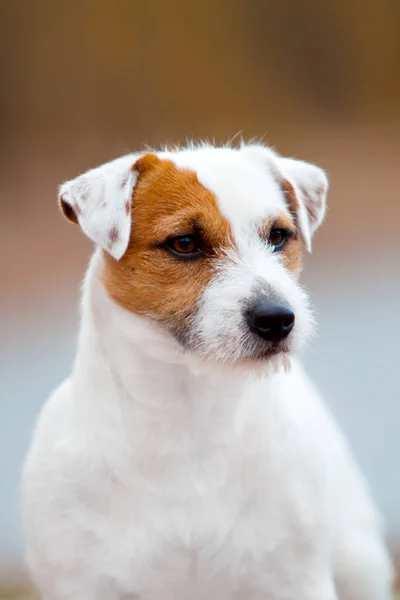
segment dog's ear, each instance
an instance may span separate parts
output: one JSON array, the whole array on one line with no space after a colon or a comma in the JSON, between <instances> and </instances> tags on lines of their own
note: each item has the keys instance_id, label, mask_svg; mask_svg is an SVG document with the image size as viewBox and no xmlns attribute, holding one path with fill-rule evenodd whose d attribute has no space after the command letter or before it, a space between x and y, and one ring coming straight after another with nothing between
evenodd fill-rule
<instances>
[{"instance_id":1,"label":"dog's ear","mask_svg":"<svg viewBox=\"0 0 400 600\"><path fill-rule=\"evenodd\" d=\"M326 211L326 199L328 188L328 180L324 170L312 164L303 161L282 157L269 148L257 146L245 146L241 149L268 167L272 174L276 178L282 189L289 207L296 219L307 248L311 252L311 238L322 222Z\"/></svg>"},{"instance_id":2,"label":"dog's ear","mask_svg":"<svg viewBox=\"0 0 400 600\"><path fill-rule=\"evenodd\" d=\"M136 165L140 155L131 154L112 161L89 171L72 180L61 185L59 192L59 203L64 216L73 223L78 223L87 236L111 255L118 260L122 257L126 250L129 242L131 227L131 206L134 187L139 175L139 170Z\"/></svg>"},{"instance_id":3,"label":"dog's ear","mask_svg":"<svg viewBox=\"0 0 400 600\"><path fill-rule=\"evenodd\" d=\"M326 199L328 188L328 180L324 171L320 168L312 164L302 161L293 159L278 157L278 164L283 175L283 179L280 182L290 208L298 217L299 225L306 243L308 250L311 251L311 238L324 219L326 208Z\"/></svg>"}]
</instances>

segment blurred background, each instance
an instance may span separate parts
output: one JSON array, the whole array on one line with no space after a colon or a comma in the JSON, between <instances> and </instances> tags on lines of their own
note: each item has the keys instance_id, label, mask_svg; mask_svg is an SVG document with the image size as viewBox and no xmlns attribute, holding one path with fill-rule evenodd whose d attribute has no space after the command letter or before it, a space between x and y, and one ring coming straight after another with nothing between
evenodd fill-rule
<instances>
[{"instance_id":1,"label":"blurred background","mask_svg":"<svg viewBox=\"0 0 400 600\"><path fill-rule=\"evenodd\" d=\"M261 137L283 153L316 162L326 169L332 182L326 223L315 239L313 254L307 258L303 282L311 291L319 313L319 335L303 358L346 433L387 522L389 540L394 553L400 549L400 485L398 464L400 455L400 396L399 387L400 211L400 2L396 0L223 0L69 0L0 0L0 279L1 283L0 338L0 581L9 586L21 573L23 546L18 513L18 483L21 466L39 409L53 387L68 374L74 354L77 325L79 288L91 244L61 217L56 204L57 184L91 167L146 144L184 143L187 138L225 140L240 132L243 137Z\"/></svg>"}]
</instances>

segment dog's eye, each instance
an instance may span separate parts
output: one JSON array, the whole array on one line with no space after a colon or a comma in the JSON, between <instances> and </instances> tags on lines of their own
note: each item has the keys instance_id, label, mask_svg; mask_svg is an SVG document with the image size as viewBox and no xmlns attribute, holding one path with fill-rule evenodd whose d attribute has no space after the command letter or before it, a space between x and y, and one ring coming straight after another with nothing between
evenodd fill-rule
<instances>
[{"instance_id":1,"label":"dog's eye","mask_svg":"<svg viewBox=\"0 0 400 600\"><path fill-rule=\"evenodd\" d=\"M191 235L185 235L169 239L165 244L166 249L172 254L177 257L185 259L191 259L196 258L202 254L202 251L195 236Z\"/></svg>"},{"instance_id":2,"label":"dog's eye","mask_svg":"<svg viewBox=\"0 0 400 600\"><path fill-rule=\"evenodd\" d=\"M288 231L282 228L275 228L271 230L268 239L268 244L272 247L273 251L278 251L282 249L285 245L287 241L288 237Z\"/></svg>"}]
</instances>

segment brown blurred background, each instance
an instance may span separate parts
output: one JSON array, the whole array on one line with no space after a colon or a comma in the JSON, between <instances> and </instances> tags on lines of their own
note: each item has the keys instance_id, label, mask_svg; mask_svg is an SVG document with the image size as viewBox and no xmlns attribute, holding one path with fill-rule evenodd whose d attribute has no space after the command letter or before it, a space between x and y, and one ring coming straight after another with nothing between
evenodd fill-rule
<instances>
[{"instance_id":1,"label":"brown blurred background","mask_svg":"<svg viewBox=\"0 0 400 600\"><path fill-rule=\"evenodd\" d=\"M243 137L261 137L284 153L317 162L327 170L331 180L328 218L315 243L313 255L307 259L304 279L319 310L320 333L304 360L345 430L388 523L388 534L394 550L400 546L400 484L398 475L400 406L398 375L399 353L400 239L398 231L400 216L400 0L167 0L69 0L0 0L0 239L1 269L0 350L1 354L0 405L0 577L7 578L19 568L23 551L17 507L19 470L37 413L50 390L67 374L74 354L79 286L91 245L60 217L56 204L56 185L90 167L146 144L184 143L187 138L225 140L240 132Z\"/></svg>"}]
</instances>

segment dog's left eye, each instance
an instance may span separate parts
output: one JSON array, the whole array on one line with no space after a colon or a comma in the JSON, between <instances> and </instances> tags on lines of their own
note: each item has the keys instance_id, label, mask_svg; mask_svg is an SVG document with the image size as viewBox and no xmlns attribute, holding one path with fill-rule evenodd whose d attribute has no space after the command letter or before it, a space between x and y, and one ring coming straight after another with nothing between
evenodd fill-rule
<instances>
[{"instance_id":1,"label":"dog's left eye","mask_svg":"<svg viewBox=\"0 0 400 600\"><path fill-rule=\"evenodd\" d=\"M289 236L288 235L288 231L282 228L275 228L271 230L268 239L268 244L272 247L273 251L278 251L282 249L285 245Z\"/></svg>"},{"instance_id":2,"label":"dog's left eye","mask_svg":"<svg viewBox=\"0 0 400 600\"><path fill-rule=\"evenodd\" d=\"M198 241L196 237L192 235L185 235L169 239L165 244L166 249L172 254L178 258L187 259L193 259L198 257L202 254L202 250L199 246Z\"/></svg>"}]
</instances>

